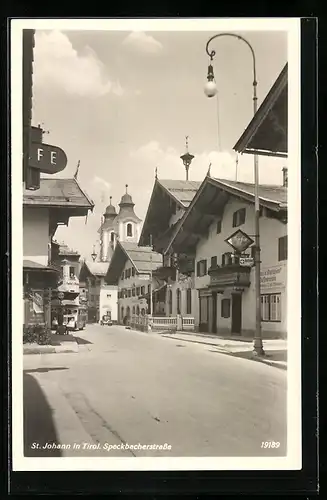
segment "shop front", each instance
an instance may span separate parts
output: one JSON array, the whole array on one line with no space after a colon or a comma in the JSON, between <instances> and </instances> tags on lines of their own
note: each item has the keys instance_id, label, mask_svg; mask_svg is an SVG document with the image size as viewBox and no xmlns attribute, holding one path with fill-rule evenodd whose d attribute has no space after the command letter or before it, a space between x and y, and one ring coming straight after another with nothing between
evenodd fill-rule
<instances>
[{"instance_id":1,"label":"shop front","mask_svg":"<svg viewBox=\"0 0 327 500\"><path fill-rule=\"evenodd\" d=\"M261 290L261 305L262 331L263 337L268 338L278 337L286 338L287 334L287 266L285 262L283 262L277 265L262 267L261 270L261 282L260 286Z\"/></svg>"},{"instance_id":2,"label":"shop front","mask_svg":"<svg viewBox=\"0 0 327 500\"><path fill-rule=\"evenodd\" d=\"M225 335L242 335L243 329L243 297L248 293L251 282L250 279L251 268L238 265L238 263L221 267L215 267L209 270L210 281L208 286L199 290L199 331Z\"/></svg>"},{"instance_id":3,"label":"shop front","mask_svg":"<svg viewBox=\"0 0 327 500\"><path fill-rule=\"evenodd\" d=\"M23 287L24 309L24 326L40 325L51 326L51 309L52 291L56 286L58 278L58 271L50 266L42 266L42 265L32 261L24 261L23 268Z\"/></svg>"}]
</instances>

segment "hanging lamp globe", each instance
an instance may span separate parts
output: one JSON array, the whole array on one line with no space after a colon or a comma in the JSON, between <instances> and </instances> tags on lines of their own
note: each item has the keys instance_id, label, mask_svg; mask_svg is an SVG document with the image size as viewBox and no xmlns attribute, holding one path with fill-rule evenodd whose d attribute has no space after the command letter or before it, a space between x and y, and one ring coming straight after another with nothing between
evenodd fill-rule
<instances>
[{"instance_id":1,"label":"hanging lamp globe","mask_svg":"<svg viewBox=\"0 0 327 500\"><path fill-rule=\"evenodd\" d=\"M217 93L217 88L216 84L213 80L211 81L207 81L205 85L204 90L205 95L209 98L214 97Z\"/></svg>"}]
</instances>

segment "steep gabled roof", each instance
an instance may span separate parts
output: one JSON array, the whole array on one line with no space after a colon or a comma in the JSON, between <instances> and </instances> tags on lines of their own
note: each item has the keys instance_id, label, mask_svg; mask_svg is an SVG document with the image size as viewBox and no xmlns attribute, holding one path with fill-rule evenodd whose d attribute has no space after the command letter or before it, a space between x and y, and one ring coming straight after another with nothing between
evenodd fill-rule
<instances>
[{"instance_id":1,"label":"steep gabled roof","mask_svg":"<svg viewBox=\"0 0 327 500\"><path fill-rule=\"evenodd\" d=\"M46 266L34 261L26 259L24 259L23 262L23 270L26 271L42 271L54 273L60 274L59 273L58 269L53 266Z\"/></svg>"},{"instance_id":2,"label":"steep gabled roof","mask_svg":"<svg viewBox=\"0 0 327 500\"><path fill-rule=\"evenodd\" d=\"M188 250L196 244L200 234L204 234L214 219L223 213L224 207L230 196L246 201L248 203L254 203L254 184L212 178L207 176L204 180L192 202L182 218L177 222L175 230L171 237L166 249L166 254L173 246L176 252L187 248ZM280 212L283 216L287 211L287 187L269 185L259 185L259 197L260 205L276 213Z\"/></svg>"},{"instance_id":3,"label":"steep gabled roof","mask_svg":"<svg viewBox=\"0 0 327 500\"><path fill-rule=\"evenodd\" d=\"M169 221L174 212L177 208L184 210L189 206L197 191L201 183L197 181L175 180L162 180L156 179L153 189L139 242L140 245L149 244L149 238L151 234L154 239L167 230L169 226Z\"/></svg>"},{"instance_id":4,"label":"steep gabled roof","mask_svg":"<svg viewBox=\"0 0 327 500\"><path fill-rule=\"evenodd\" d=\"M93 210L94 203L82 189L76 179L40 178L40 188L34 191L24 189L23 194L23 205L25 206L54 207L81 208Z\"/></svg>"},{"instance_id":5,"label":"steep gabled roof","mask_svg":"<svg viewBox=\"0 0 327 500\"><path fill-rule=\"evenodd\" d=\"M180 180L169 180L171 179L163 180L158 179L158 183L174 198L176 202L186 208L188 207L195 195L197 191L201 184L202 183L198 181Z\"/></svg>"},{"instance_id":6,"label":"steep gabled roof","mask_svg":"<svg viewBox=\"0 0 327 500\"><path fill-rule=\"evenodd\" d=\"M265 202L266 203L270 203L276 206L276 210L278 206L279 207L283 208L284 205L287 205L287 188L277 185L260 185L258 189L260 201L263 206ZM211 182L216 184L217 186L222 187L229 188L231 193L238 194L244 198L248 196L254 201L254 192L255 186L251 183L240 182L215 178L211 178Z\"/></svg>"},{"instance_id":7,"label":"steep gabled roof","mask_svg":"<svg viewBox=\"0 0 327 500\"><path fill-rule=\"evenodd\" d=\"M253 118L234 147L237 152L243 153L267 155L283 157L287 157L287 152L288 102L288 64L286 64Z\"/></svg>"},{"instance_id":8,"label":"steep gabled roof","mask_svg":"<svg viewBox=\"0 0 327 500\"><path fill-rule=\"evenodd\" d=\"M104 277L106 274L108 269L109 263L107 262L102 262L84 261L81 266L80 275L81 279L85 279L86 276L100 277Z\"/></svg>"},{"instance_id":9,"label":"steep gabled roof","mask_svg":"<svg viewBox=\"0 0 327 500\"><path fill-rule=\"evenodd\" d=\"M109 284L117 284L126 262L130 260L137 273L148 273L162 266L162 255L152 251L151 247L142 247L137 245L137 243L130 243L118 241L113 255L106 275L106 282Z\"/></svg>"}]
</instances>

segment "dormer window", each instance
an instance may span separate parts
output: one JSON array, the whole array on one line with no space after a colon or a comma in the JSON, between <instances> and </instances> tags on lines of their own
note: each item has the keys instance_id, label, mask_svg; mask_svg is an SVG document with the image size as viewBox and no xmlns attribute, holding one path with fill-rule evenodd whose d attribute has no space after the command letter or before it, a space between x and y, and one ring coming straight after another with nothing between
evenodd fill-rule
<instances>
[{"instance_id":1,"label":"dormer window","mask_svg":"<svg viewBox=\"0 0 327 500\"><path fill-rule=\"evenodd\" d=\"M127 226L127 235L128 237L132 237L133 235L133 228L131 223L128 223Z\"/></svg>"}]
</instances>

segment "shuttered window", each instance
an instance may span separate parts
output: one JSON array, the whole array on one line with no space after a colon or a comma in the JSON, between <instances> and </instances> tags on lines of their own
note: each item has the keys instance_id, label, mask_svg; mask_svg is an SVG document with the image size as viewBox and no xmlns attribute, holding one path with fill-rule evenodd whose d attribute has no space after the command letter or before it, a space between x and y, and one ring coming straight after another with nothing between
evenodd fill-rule
<instances>
[{"instance_id":1,"label":"shuttered window","mask_svg":"<svg viewBox=\"0 0 327 500\"><path fill-rule=\"evenodd\" d=\"M284 236L278 239L278 260L280 261L287 260L287 236Z\"/></svg>"},{"instance_id":2,"label":"shuttered window","mask_svg":"<svg viewBox=\"0 0 327 500\"><path fill-rule=\"evenodd\" d=\"M217 267L217 256L213 256L212 258L211 256L211 268L213 268Z\"/></svg>"},{"instance_id":3,"label":"shuttered window","mask_svg":"<svg viewBox=\"0 0 327 500\"><path fill-rule=\"evenodd\" d=\"M269 294L261 295L261 315L262 321L267 322L281 322L281 294L279 293L277 294Z\"/></svg>"},{"instance_id":4,"label":"shuttered window","mask_svg":"<svg viewBox=\"0 0 327 500\"><path fill-rule=\"evenodd\" d=\"M245 223L246 214L246 210L245 208L241 208L233 213L233 227L237 227Z\"/></svg>"},{"instance_id":5,"label":"shuttered window","mask_svg":"<svg viewBox=\"0 0 327 500\"><path fill-rule=\"evenodd\" d=\"M205 276L207 273L207 260L204 259L197 262L197 275L198 277Z\"/></svg>"}]
</instances>

